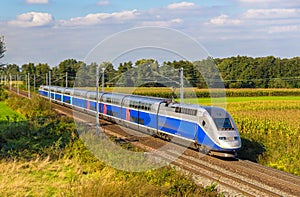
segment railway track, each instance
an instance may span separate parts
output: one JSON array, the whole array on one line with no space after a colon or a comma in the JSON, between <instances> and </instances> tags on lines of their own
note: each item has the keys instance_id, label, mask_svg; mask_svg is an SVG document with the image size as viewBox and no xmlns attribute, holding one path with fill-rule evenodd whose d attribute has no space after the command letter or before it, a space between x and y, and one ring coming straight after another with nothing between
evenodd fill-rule
<instances>
[{"instance_id":1,"label":"railway track","mask_svg":"<svg viewBox=\"0 0 300 197\"><path fill-rule=\"evenodd\" d=\"M300 177L296 176L271 168L255 163L249 161L236 159L228 160L202 155L202 154L191 149L187 149L183 154L177 152L178 145L172 144L168 150L164 151L156 152L155 156L164 161L170 161L171 165L188 174L198 183L205 186L216 183L219 190L226 196L300 196ZM106 121L103 127L105 130L107 135L112 135L125 141L131 142L135 146L143 149L149 152L163 146L166 142L160 139L151 137L139 137L139 132ZM73 116L73 110L56 104L52 104L52 108L58 112L68 116ZM88 122L92 125L91 116L82 112L76 111L76 115L77 121ZM26 96L28 94L20 91L20 95Z\"/></svg>"}]
</instances>

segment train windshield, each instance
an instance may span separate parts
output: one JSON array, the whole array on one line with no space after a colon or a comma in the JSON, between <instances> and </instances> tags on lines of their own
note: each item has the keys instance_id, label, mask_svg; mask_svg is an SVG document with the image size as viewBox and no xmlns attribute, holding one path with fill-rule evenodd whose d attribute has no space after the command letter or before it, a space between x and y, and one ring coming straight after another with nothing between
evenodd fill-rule
<instances>
[{"instance_id":1,"label":"train windshield","mask_svg":"<svg viewBox=\"0 0 300 197\"><path fill-rule=\"evenodd\" d=\"M214 118L214 121L216 125L219 130L234 130L234 127L231 122L230 118Z\"/></svg>"}]
</instances>

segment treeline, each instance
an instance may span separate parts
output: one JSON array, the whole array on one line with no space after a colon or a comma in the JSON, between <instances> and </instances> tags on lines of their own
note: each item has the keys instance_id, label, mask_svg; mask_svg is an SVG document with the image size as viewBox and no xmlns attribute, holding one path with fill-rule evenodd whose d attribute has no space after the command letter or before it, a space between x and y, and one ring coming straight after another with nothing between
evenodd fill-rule
<instances>
[{"instance_id":1,"label":"treeline","mask_svg":"<svg viewBox=\"0 0 300 197\"><path fill-rule=\"evenodd\" d=\"M95 86L97 66L99 69L99 84L101 85L102 81L101 77L104 70L104 82L106 86L130 87L153 86L157 87L164 86L178 88L180 87L180 69L183 68L184 82L185 87L212 88L222 87L224 83L226 88L300 88L300 57L280 59L272 56L255 58L243 56L236 57L222 58L208 58L204 60L192 62L184 61L163 62L161 63L153 59L142 59L135 62L130 61L121 63L117 66L109 62L104 62L100 65L93 63L88 65L83 62L72 59L68 59L51 68L48 64L36 64L31 63L20 66L14 64L10 64L0 70L0 75L2 82L5 78L8 81L11 77L13 81L17 80L26 82L29 74L31 86L35 82L36 86L44 85L49 83L49 74L51 74L51 85L67 86L71 87L76 86Z\"/></svg>"},{"instance_id":2,"label":"treeline","mask_svg":"<svg viewBox=\"0 0 300 197\"><path fill-rule=\"evenodd\" d=\"M283 59L272 56L255 58L243 56L234 57L219 59L215 59L215 62L219 69L221 73L226 87L231 88L300 88L300 57L296 57L288 59L286 58Z\"/></svg>"}]
</instances>

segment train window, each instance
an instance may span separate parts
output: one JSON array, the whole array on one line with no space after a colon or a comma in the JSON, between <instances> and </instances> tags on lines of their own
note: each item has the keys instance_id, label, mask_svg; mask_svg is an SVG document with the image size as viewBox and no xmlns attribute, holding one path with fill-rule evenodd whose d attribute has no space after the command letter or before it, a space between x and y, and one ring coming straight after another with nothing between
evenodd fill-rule
<instances>
[{"instance_id":1,"label":"train window","mask_svg":"<svg viewBox=\"0 0 300 197\"><path fill-rule=\"evenodd\" d=\"M204 125L205 127L206 123L203 119L202 124L203 127Z\"/></svg>"},{"instance_id":2,"label":"train window","mask_svg":"<svg viewBox=\"0 0 300 197\"><path fill-rule=\"evenodd\" d=\"M120 105L121 103L122 97L119 97L119 95L111 94L105 94L103 97L103 102L111 103L113 104Z\"/></svg>"},{"instance_id":3,"label":"train window","mask_svg":"<svg viewBox=\"0 0 300 197\"><path fill-rule=\"evenodd\" d=\"M112 98L112 101L110 101L114 104L118 104L116 105L120 104L120 99L116 98Z\"/></svg>"},{"instance_id":4,"label":"train window","mask_svg":"<svg viewBox=\"0 0 300 197\"><path fill-rule=\"evenodd\" d=\"M96 95L92 94L87 96L89 97L87 98L91 99L96 100Z\"/></svg>"},{"instance_id":5,"label":"train window","mask_svg":"<svg viewBox=\"0 0 300 197\"><path fill-rule=\"evenodd\" d=\"M130 119L132 122L139 123L139 118L131 116L130 115Z\"/></svg>"},{"instance_id":6,"label":"train window","mask_svg":"<svg viewBox=\"0 0 300 197\"><path fill-rule=\"evenodd\" d=\"M139 102L135 101L130 101L130 107L135 108L139 108Z\"/></svg>"},{"instance_id":7,"label":"train window","mask_svg":"<svg viewBox=\"0 0 300 197\"><path fill-rule=\"evenodd\" d=\"M229 118L214 118L214 121L218 129L230 130L234 130L234 127L233 127Z\"/></svg>"},{"instance_id":8,"label":"train window","mask_svg":"<svg viewBox=\"0 0 300 197\"><path fill-rule=\"evenodd\" d=\"M176 113L181 113L181 108L180 107L176 107L175 110Z\"/></svg>"},{"instance_id":9,"label":"train window","mask_svg":"<svg viewBox=\"0 0 300 197\"><path fill-rule=\"evenodd\" d=\"M197 114L197 110L195 109L184 108L180 107L176 107L175 110L176 113L181 113L189 115L196 116Z\"/></svg>"},{"instance_id":10,"label":"train window","mask_svg":"<svg viewBox=\"0 0 300 197\"><path fill-rule=\"evenodd\" d=\"M143 110L148 111L152 110L151 109L152 104L145 101L140 101L142 102L138 101L131 101L133 100L129 101L129 107Z\"/></svg>"},{"instance_id":11,"label":"train window","mask_svg":"<svg viewBox=\"0 0 300 197\"><path fill-rule=\"evenodd\" d=\"M153 105L149 104L147 106L147 110L151 110L151 106Z\"/></svg>"},{"instance_id":12,"label":"train window","mask_svg":"<svg viewBox=\"0 0 300 197\"><path fill-rule=\"evenodd\" d=\"M107 110L107 115L114 116L114 117L118 117L118 113L116 112L111 111L113 110Z\"/></svg>"},{"instance_id":13,"label":"train window","mask_svg":"<svg viewBox=\"0 0 300 197\"><path fill-rule=\"evenodd\" d=\"M139 124L145 125L144 124L144 119L139 118Z\"/></svg>"},{"instance_id":14,"label":"train window","mask_svg":"<svg viewBox=\"0 0 300 197\"><path fill-rule=\"evenodd\" d=\"M111 103L111 98L106 98L106 102Z\"/></svg>"},{"instance_id":15,"label":"train window","mask_svg":"<svg viewBox=\"0 0 300 197\"><path fill-rule=\"evenodd\" d=\"M135 107L136 108L138 109L139 107L139 102L135 101L135 105L134 103Z\"/></svg>"}]
</instances>

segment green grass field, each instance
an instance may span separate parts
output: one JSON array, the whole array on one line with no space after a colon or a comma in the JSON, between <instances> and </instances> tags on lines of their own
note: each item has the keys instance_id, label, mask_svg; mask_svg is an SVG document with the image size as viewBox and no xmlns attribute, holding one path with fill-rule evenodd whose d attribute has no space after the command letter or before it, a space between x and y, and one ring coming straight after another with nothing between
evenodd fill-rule
<instances>
[{"instance_id":1,"label":"green grass field","mask_svg":"<svg viewBox=\"0 0 300 197\"><path fill-rule=\"evenodd\" d=\"M17 121L21 121L25 120L25 117L22 115L16 112L7 106L4 102L0 102L0 122L1 120L4 121L11 121L15 122Z\"/></svg>"},{"instance_id":2,"label":"green grass field","mask_svg":"<svg viewBox=\"0 0 300 197\"><path fill-rule=\"evenodd\" d=\"M226 101L226 103L244 102L267 101L298 101L300 100L300 96L261 96L257 97L235 97L217 98L213 98L213 101L217 102L221 102ZM187 98L183 100L187 103L196 104L200 104L209 105L212 103L212 99L210 98ZM179 101L178 99L177 101Z\"/></svg>"}]
</instances>

